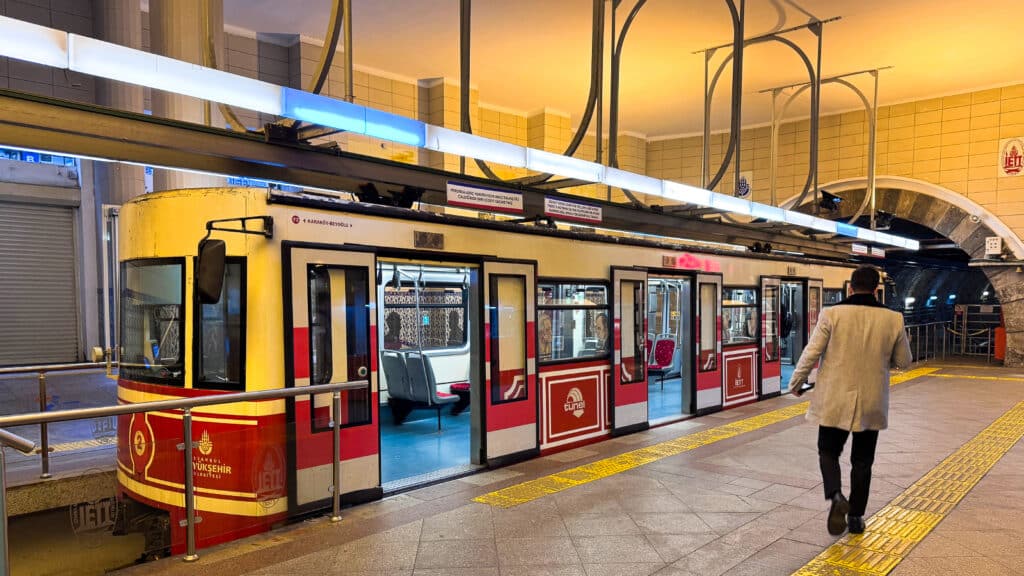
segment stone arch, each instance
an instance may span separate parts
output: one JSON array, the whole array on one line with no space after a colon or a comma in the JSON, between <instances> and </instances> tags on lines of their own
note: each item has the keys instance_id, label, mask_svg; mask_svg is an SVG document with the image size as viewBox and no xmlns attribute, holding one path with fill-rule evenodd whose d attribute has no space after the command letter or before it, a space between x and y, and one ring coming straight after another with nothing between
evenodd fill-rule
<instances>
[{"instance_id":1,"label":"stone arch","mask_svg":"<svg viewBox=\"0 0 1024 576\"><path fill-rule=\"evenodd\" d=\"M968 198L951 190L925 181L895 176L878 176L876 180L876 208L898 217L929 228L953 241L974 260L985 260L985 237L998 236L1003 239L1004 250L1010 260L1024 260L1024 242L996 216ZM1015 366L1024 365L1024 273L1017 272L1019 267L1003 265L980 266L989 279L1002 307L1007 336L1007 352L1005 364ZM843 198L839 213L832 216L836 219L848 219L857 211L865 197L868 182L866 176L833 181L820 188ZM800 209L791 205L797 200L795 195L782 203L783 208ZM810 198L805 200L804 207L814 200Z\"/></svg>"}]
</instances>

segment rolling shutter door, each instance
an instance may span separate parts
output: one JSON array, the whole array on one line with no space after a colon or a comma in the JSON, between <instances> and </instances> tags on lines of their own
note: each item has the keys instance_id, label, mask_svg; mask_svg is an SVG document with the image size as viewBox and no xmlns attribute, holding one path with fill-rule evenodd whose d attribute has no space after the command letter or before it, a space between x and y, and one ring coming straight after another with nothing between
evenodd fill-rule
<instances>
[{"instance_id":1,"label":"rolling shutter door","mask_svg":"<svg viewBox=\"0 0 1024 576\"><path fill-rule=\"evenodd\" d=\"M79 339L77 316L73 208L0 201L0 366L66 362L78 361Z\"/></svg>"}]
</instances>

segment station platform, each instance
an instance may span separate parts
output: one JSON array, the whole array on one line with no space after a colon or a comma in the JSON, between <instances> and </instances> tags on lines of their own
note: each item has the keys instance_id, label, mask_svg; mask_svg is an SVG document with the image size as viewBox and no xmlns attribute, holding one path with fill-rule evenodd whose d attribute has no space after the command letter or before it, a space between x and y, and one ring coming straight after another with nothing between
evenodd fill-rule
<instances>
[{"instance_id":1,"label":"station platform","mask_svg":"<svg viewBox=\"0 0 1024 576\"><path fill-rule=\"evenodd\" d=\"M264 576L294 574L477 576L719 575L822 574L971 575L1024 574L1024 443L1018 442L1024 430L1024 370L946 363L921 366L894 377L889 429L880 434L868 512L868 530L864 535L831 537L826 530L827 505L823 497L816 453L816 427L803 419L807 401L789 395L426 487L346 510L339 524L320 517L263 535L201 551L195 563L170 558L121 570L118 574L247 574ZM844 458L844 491L849 489L848 446Z\"/></svg>"}]
</instances>

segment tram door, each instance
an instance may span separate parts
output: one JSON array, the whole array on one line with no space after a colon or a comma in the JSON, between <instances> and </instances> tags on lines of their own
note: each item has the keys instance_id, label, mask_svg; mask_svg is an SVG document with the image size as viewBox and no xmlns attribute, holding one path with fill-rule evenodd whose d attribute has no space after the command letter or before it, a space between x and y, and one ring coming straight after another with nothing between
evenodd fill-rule
<instances>
[{"instance_id":1,"label":"tram door","mask_svg":"<svg viewBox=\"0 0 1024 576\"><path fill-rule=\"evenodd\" d=\"M780 344L779 332L781 299L781 282L780 278L761 277L761 383L759 394L762 398L780 392L782 382Z\"/></svg>"},{"instance_id":2,"label":"tram door","mask_svg":"<svg viewBox=\"0 0 1024 576\"><path fill-rule=\"evenodd\" d=\"M804 280L783 280L781 284L780 324L781 358L781 392L788 391L788 383L805 344L807 323L806 308L806 285Z\"/></svg>"},{"instance_id":3,"label":"tram door","mask_svg":"<svg viewBox=\"0 0 1024 576\"><path fill-rule=\"evenodd\" d=\"M806 330L807 340L812 335L817 325L823 296L823 281L819 279L813 279L807 281L807 325ZM816 382L817 372L818 368L816 364L808 378L808 382Z\"/></svg>"},{"instance_id":4,"label":"tram door","mask_svg":"<svg viewBox=\"0 0 1024 576\"><path fill-rule=\"evenodd\" d=\"M484 395L486 440L484 449L487 462L492 464L506 460L529 456L539 452L538 395L536 384L536 329L535 325L536 275L536 263L489 261L484 263L484 283L485 391Z\"/></svg>"},{"instance_id":5,"label":"tram door","mask_svg":"<svg viewBox=\"0 0 1024 576\"><path fill-rule=\"evenodd\" d=\"M721 313L722 279L721 275L697 274L696 307L696 336L695 349L697 360L696 391L696 402L695 411L700 413L723 406L723 394L721 360L721 340L722 320Z\"/></svg>"},{"instance_id":6,"label":"tram door","mask_svg":"<svg viewBox=\"0 0 1024 576\"><path fill-rule=\"evenodd\" d=\"M648 389L646 373L646 344L647 326L645 309L647 297L647 272L643 270L612 268L613 292L613 320L612 333L614 346L613 351L612 388L611 397L613 405L611 422L613 435L622 434L646 428L648 424Z\"/></svg>"},{"instance_id":7,"label":"tram door","mask_svg":"<svg viewBox=\"0 0 1024 576\"><path fill-rule=\"evenodd\" d=\"M290 509L294 512L324 505L332 495L333 421L339 417L341 428L341 490L344 494L379 488L379 440L376 415L377 395L375 338L375 292L373 288L374 253L298 247L286 242L283 248L285 312L285 357L286 387L299 387L321 384L366 381L365 387L341 392L341 414L333 414L332 394L297 397L286 405L291 438L288 445Z\"/></svg>"}]
</instances>

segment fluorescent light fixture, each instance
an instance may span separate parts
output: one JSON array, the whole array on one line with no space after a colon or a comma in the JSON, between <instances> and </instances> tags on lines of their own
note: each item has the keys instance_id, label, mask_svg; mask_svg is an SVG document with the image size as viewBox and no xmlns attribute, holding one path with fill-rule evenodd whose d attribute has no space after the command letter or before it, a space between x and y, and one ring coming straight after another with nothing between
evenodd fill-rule
<instances>
[{"instance_id":1,"label":"fluorescent light fixture","mask_svg":"<svg viewBox=\"0 0 1024 576\"><path fill-rule=\"evenodd\" d=\"M833 234L836 234L837 230L836 222L831 220L815 217L814 217L810 225L811 228L816 230Z\"/></svg>"},{"instance_id":2,"label":"fluorescent light fixture","mask_svg":"<svg viewBox=\"0 0 1024 576\"><path fill-rule=\"evenodd\" d=\"M716 193L712 193L711 198L711 206L718 209L743 215L751 215L751 202L743 199L728 195Z\"/></svg>"},{"instance_id":3,"label":"fluorescent light fixture","mask_svg":"<svg viewBox=\"0 0 1024 576\"><path fill-rule=\"evenodd\" d=\"M986 290L986 291L983 292L982 295L983 298L989 296L990 292Z\"/></svg>"},{"instance_id":4,"label":"fluorescent light fixture","mask_svg":"<svg viewBox=\"0 0 1024 576\"><path fill-rule=\"evenodd\" d=\"M282 88L269 83L177 60L70 33L68 43L68 67L73 71L121 81L274 115L281 115Z\"/></svg>"},{"instance_id":5,"label":"fluorescent light fixture","mask_svg":"<svg viewBox=\"0 0 1024 576\"><path fill-rule=\"evenodd\" d=\"M933 300L937 299L937 296L935 295L931 295L929 298L929 300Z\"/></svg>"},{"instance_id":6,"label":"fluorescent light fixture","mask_svg":"<svg viewBox=\"0 0 1024 576\"><path fill-rule=\"evenodd\" d=\"M52 29L9 17L0 16L0 55L21 60L59 68L68 68L68 32Z\"/></svg>"},{"instance_id":7,"label":"fluorescent light fixture","mask_svg":"<svg viewBox=\"0 0 1024 576\"><path fill-rule=\"evenodd\" d=\"M785 222L785 210L772 206L759 203L751 203L751 215L757 218L762 218L768 221L781 222Z\"/></svg>"},{"instance_id":8,"label":"fluorescent light fixture","mask_svg":"<svg viewBox=\"0 0 1024 576\"><path fill-rule=\"evenodd\" d=\"M920 242L916 240L907 238L901 238L904 242L904 246L908 249L914 251L918 251L920 248Z\"/></svg>"},{"instance_id":9,"label":"fluorescent light fixture","mask_svg":"<svg viewBox=\"0 0 1024 576\"><path fill-rule=\"evenodd\" d=\"M533 170L544 173L550 173L565 177L597 183L602 182L605 167L600 164L545 151L527 148L527 168Z\"/></svg>"},{"instance_id":10,"label":"fluorescent light fixture","mask_svg":"<svg viewBox=\"0 0 1024 576\"><path fill-rule=\"evenodd\" d=\"M705 207L711 206L711 198L712 192L698 187L668 180L662 180L662 194L665 198L690 204L694 204Z\"/></svg>"},{"instance_id":11,"label":"fluorescent light fixture","mask_svg":"<svg viewBox=\"0 0 1024 576\"><path fill-rule=\"evenodd\" d=\"M426 141L424 147L435 151L473 158L517 168L522 168L526 166L526 147L507 143L432 125L426 125Z\"/></svg>"},{"instance_id":12,"label":"fluorescent light fixture","mask_svg":"<svg viewBox=\"0 0 1024 576\"><path fill-rule=\"evenodd\" d=\"M413 146L422 147L426 141L425 126L423 122L398 115L381 111L371 108L366 108L365 114L366 128L366 135Z\"/></svg>"},{"instance_id":13,"label":"fluorescent light fixture","mask_svg":"<svg viewBox=\"0 0 1024 576\"><path fill-rule=\"evenodd\" d=\"M873 242L877 241L877 232L863 228L857 228L857 238L863 240Z\"/></svg>"},{"instance_id":14,"label":"fluorescent light fixture","mask_svg":"<svg viewBox=\"0 0 1024 576\"><path fill-rule=\"evenodd\" d=\"M957 298L956 294L949 294L948 297L949 300L953 300Z\"/></svg>"},{"instance_id":15,"label":"fluorescent light fixture","mask_svg":"<svg viewBox=\"0 0 1024 576\"><path fill-rule=\"evenodd\" d=\"M615 168L609 167L605 169L604 179L604 183L609 186L621 188L641 193L660 196L662 193L662 181L656 178L641 175Z\"/></svg>"},{"instance_id":16,"label":"fluorescent light fixture","mask_svg":"<svg viewBox=\"0 0 1024 576\"><path fill-rule=\"evenodd\" d=\"M916 298L914 297L906 297L905 300L905 305L908 306L912 305L916 300Z\"/></svg>"},{"instance_id":17,"label":"fluorescent light fixture","mask_svg":"<svg viewBox=\"0 0 1024 576\"><path fill-rule=\"evenodd\" d=\"M845 223L840 222L836 222L836 232L841 235L856 238L857 234L858 227Z\"/></svg>"},{"instance_id":18,"label":"fluorescent light fixture","mask_svg":"<svg viewBox=\"0 0 1024 576\"><path fill-rule=\"evenodd\" d=\"M282 99L282 115L305 122L360 134L365 134L367 129L366 122L366 107L290 88L283 88Z\"/></svg>"},{"instance_id":19,"label":"fluorescent light fixture","mask_svg":"<svg viewBox=\"0 0 1024 576\"><path fill-rule=\"evenodd\" d=\"M811 215L794 211L785 211L785 222L794 225L806 227L810 227L814 221L815 217Z\"/></svg>"}]
</instances>

